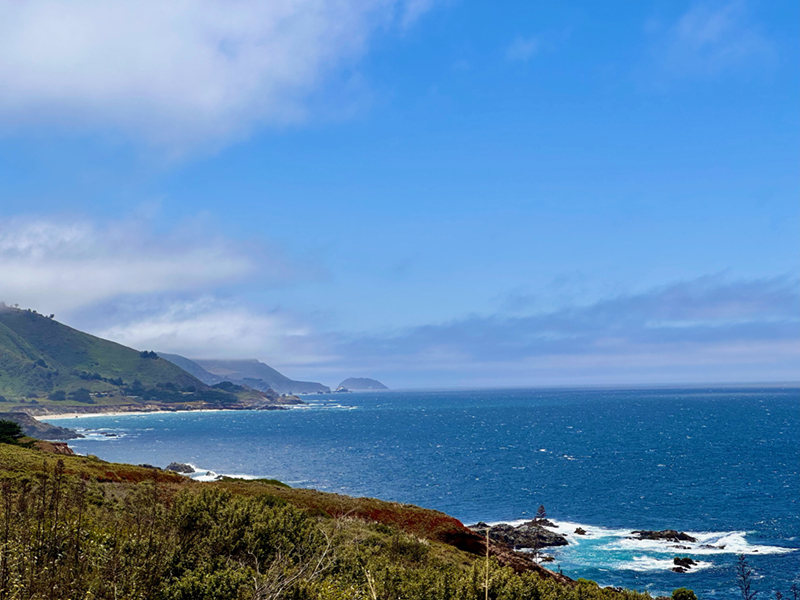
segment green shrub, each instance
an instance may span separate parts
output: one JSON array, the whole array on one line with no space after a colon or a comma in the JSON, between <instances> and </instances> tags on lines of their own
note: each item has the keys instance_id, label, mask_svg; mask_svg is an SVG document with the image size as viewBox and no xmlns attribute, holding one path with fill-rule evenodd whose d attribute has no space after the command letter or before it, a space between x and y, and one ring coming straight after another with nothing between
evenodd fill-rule
<instances>
[{"instance_id":1,"label":"green shrub","mask_svg":"<svg viewBox=\"0 0 800 600\"><path fill-rule=\"evenodd\" d=\"M693 591L686 588L678 588L673 591L671 596L672 600L697 600L697 597Z\"/></svg>"}]
</instances>

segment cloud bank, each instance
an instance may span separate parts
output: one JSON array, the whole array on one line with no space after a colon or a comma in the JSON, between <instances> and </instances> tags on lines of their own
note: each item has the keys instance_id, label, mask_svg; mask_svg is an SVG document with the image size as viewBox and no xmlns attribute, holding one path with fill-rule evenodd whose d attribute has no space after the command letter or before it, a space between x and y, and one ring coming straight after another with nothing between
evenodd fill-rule
<instances>
[{"instance_id":1,"label":"cloud bank","mask_svg":"<svg viewBox=\"0 0 800 600\"><path fill-rule=\"evenodd\" d=\"M537 311L516 301L504 304L504 310L388 332L355 332L328 329L314 314L303 314L274 302L264 305L265 290L312 280L316 272L292 262L277 250L215 236L201 224L189 224L157 235L150 221L100 222L85 220L17 218L0 223L0 300L55 314L69 324L138 349L175 352L193 358L258 358L297 377L335 383L348 376L374 376L394 386L483 386L796 380L800 361L800 281L793 276L740 280L717 274L633 293L623 293L584 305L570 305L566 299L558 310ZM247 300L252 289L259 291L260 304Z\"/></svg>"},{"instance_id":2,"label":"cloud bank","mask_svg":"<svg viewBox=\"0 0 800 600\"><path fill-rule=\"evenodd\" d=\"M588 305L520 317L507 313L473 316L442 324L431 324L392 333L358 334L322 331L302 316L276 310L269 314L209 298L206 303L175 305L157 317L149 316L104 330L102 334L136 347L159 348L196 357L257 357L277 367L327 382L355 374L377 376L396 386L483 386L754 381L795 381L800 360L800 286L796 279L780 278L735 281L715 275L632 294L624 294Z\"/></svg>"},{"instance_id":3,"label":"cloud bank","mask_svg":"<svg viewBox=\"0 0 800 600\"><path fill-rule=\"evenodd\" d=\"M342 67L362 55L373 32L395 25L407 27L432 5L430 0L173 0L120 0L112 3L99 0L34 0L0 3L0 124L32 123L70 127L113 128L154 143L185 151L197 142L221 141L246 134L258 124L287 124L306 118L305 98Z\"/></svg>"},{"instance_id":4,"label":"cloud bank","mask_svg":"<svg viewBox=\"0 0 800 600\"><path fill-rule=\"evenodd\" d=\"M260 255L257 248L247 254L242 251L242 242L235 244L199 226L191 226L156 235L147 223L71 220L11 218L0 221L0 300L47 312L76 311L122 296L200 291L252 277L275 283L291 278L293 266L278 253Z\"/></svg>"}]
</instances>

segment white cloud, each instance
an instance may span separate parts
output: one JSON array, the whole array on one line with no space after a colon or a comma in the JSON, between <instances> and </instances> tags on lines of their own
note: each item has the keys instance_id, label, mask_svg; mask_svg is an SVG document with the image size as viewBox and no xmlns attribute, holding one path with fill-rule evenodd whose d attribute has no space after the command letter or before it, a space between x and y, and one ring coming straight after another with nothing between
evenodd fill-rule
<instances>
[{"instance_id":1,"label":"white cloud","mask_svg":"<svg viewBox=\"0 0 800 600\"><path fill-rule=\"evenodd\" d=\"M510 45L507 49L506 54L507 61L526 61L539 52L541 48L541 42L538 38L532 37L517 37Z\"/></svg>"},{"instance_id":2,"label":"white cloud","mask_svg":"<svg viewBox=\"0 0 800 600\"><path fill-rule=\"evenodd\" d=\"M697 3L689 10L667 31L666 36L657 46L656 51L667 70L680 75L695 74L711 74L742 66L754 60L760 63L772 54L771 43L761 35L754 24L748 17L746 3L740 0L723 4Z\"/></svg>"},{"instance_id":3,"label":"white cloud","mask_svg":"<svg viewBox=\"0 0 800 600\"><path fill-rule=\"evenodd\" d=\"M119 296L131 294L147 294L205 289L210 286L233 282L256 273L257 269L253 260L236 249L224 239L195 231L188 236L175 231L170 234L155 236L144 226L130 222L100 224L87 221L69 221L25 219L14 218L0 221L0 300L48 312L70 311ZM288 268L276 259L265 275L283 278Z\"/></svg>"},{"instance_id":4,"label":"white cloud","mask_svg":"<svg viewBox=\"0 0 800 600\"><path fill-rule=\"evenodd\" d=\"M102 128L109 126L157 144L184 151L197 142L220 141L246 134L259 123L284 124L305 118L304 99L339 67L363 54L370 34L397 21L405 27L431 6L432 0L124 0L109 2L98 0L30 0L0 3L0 122L9 127L27 123Z\"/></svg>"},{"instance_id":5,"label":"white cloud","mask_svg":"<svg viewBox=\"0 0 800 600\"><path fill-rule=\"evenodd\" d=\"M287 367L325 363L334 359L326 350L326 337L315 331L305 319L289 311L277 310L254 310L235 302L206 295L192 300L167 302L157 306L150 302L145 311L138 307L121 305L116 316L118 322L92 331L98 335L138 349L154 349L158 351L181 354L190 358L258 358L274 366Z\"/></svg>"}]
</instances>

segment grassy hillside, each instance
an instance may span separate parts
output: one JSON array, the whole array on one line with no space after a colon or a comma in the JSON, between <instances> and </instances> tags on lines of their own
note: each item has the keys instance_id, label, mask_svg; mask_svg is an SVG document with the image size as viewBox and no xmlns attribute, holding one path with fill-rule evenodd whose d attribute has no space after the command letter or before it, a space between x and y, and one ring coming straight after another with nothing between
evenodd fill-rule
<instances>
[{"instance_id":1,"label":"grassy hillside","mask_svg":"<svg viewBox=\"0 0 800 600\"><path fill-rule=\"evenodd\" d=\"M287 600L482 600L487 596L493 600L624 600L647 600L648 594L601 588L590 582L576 582L535 565L530 559L493 544L490 548L491 560L485 559L483 541L448 515L411 506L295 489L273 482L231 480L200 484L177 474L149 468L109 463L90 457L60 456L0 443L0 543L4 551L0 565L0 598L66 598L184 600L237 600L245 598Z\"/></svg>"},{"instance_id":2,"label":"grassy hillside","mask_svg":"<svg viewBox=\"0 0 800 600\"><path fill-rule=\"evenodd\" d=\"M82 387L93 391L115 391L123 385L132 383L137 379L145 388L170 383L181 389L191 386L204 387L204 384L169 361L159 358L143 357L139 351L79 331L32 311L10 308L0 309L0 394L13 397L36 392L48 393L58 389L70 392Z\"/></svg>"},{"instance_id":3,"label":"grassy hillside","mask_svg":"<svg viewBox=\"0 0 800 600\"><path fill-rule=\"evenodd\" d=\"M74 329L36 312L0 305L0 411L24 411L34 414L50 412L84 412L102 409L138 410L144 408L265 408L292 400L225 382L210 387L178 366L150 351L139 351Z\"/></svg>"}]
</instances>

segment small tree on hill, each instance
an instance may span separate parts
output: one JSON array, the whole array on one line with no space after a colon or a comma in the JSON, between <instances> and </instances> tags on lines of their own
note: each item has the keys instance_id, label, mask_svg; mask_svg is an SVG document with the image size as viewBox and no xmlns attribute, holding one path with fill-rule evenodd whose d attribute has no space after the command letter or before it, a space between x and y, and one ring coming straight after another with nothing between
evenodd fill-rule
<instances>
[{"instance_id":1,"label":"small tree on hill","mask_svg":"<svg viewBox=\"0 0 800 600\"><path fill-rule=\"evenodd\" d=\"M11 444L18 444L20 438L24 437L24 433L20 425L14 421L4 420L0 420L0 443Z\"/></svg>"},{"instance_id":2,"label":"small tree on hill","mask_svg":"<svg viewBox=\"0 0 800 600\"><path fill-rule=\"evenodd\" d=\"M753 570L749 565L744 554L740 554L738 558L736 569L737 580L737 584L741 592L743 600L754 600L757 595L757 591L752 590Z\"/></svg>"}]
</instances>

